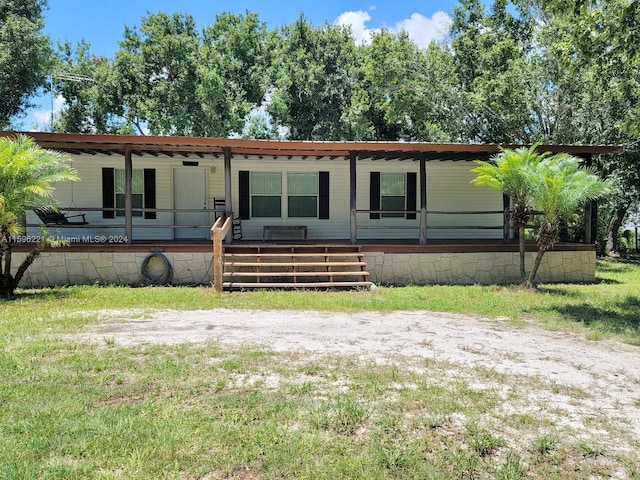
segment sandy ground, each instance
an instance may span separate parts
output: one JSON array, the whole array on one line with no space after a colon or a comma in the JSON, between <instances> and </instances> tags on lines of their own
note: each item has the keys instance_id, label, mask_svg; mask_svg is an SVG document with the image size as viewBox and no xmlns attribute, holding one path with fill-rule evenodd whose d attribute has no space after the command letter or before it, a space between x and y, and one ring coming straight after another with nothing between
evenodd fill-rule
<instances>
[{"instance_id":1,"label":"sandy ground","mask_svg":"<svg viewBox=\"0 0 640 480\"><path fill-rule=\"evenodd\" d=\"M461 368L480 365L500 372L527 377L535 377L554 384L579 388L589 393L584 400L575 408L577 416L605 416L628 433L631 448L640 448L640 348L613 341L589 341L571 333L547 331L534 327L514 327L506 321L454 314L443 314L424 311L343 313L306 311L258 311L215 309L206 311L102 312L103 321L82 336L86 339L126 346L146 344L175 344L214 341L236 345L262 345L274 351L301 351L356 355L364 359L387 361L391 358L423 361L427 358L451 361Z\"/></svg>"}]
</instances>

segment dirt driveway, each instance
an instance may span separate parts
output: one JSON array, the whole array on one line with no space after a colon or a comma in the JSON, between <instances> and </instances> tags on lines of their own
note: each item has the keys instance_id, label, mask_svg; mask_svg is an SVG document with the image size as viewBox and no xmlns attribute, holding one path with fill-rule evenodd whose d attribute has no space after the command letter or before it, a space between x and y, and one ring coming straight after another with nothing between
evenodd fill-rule
<instances>
[{"instance_id":1,"label":"dirt driveway","mask_svg":"<svg viewBox=\"0 0 640 480\"><path fill-rule=\"evenodd\" d=\"M589 393L584 399L569 406L578 420L601 415L627 432L630 448L637 449L640 442L640 348L613 341L589 341L572 333L547 331L534 327L515 327L506 321L464 315L435 313L424 311L338 313L309 311L262 311L216 309L203 311L101 312L103 321L82 336L86 339L123 346L147 344L171 344L218 341L224 344L262 345L274 351L301 351L356 355L362 358L385 362L400 359L406 364L417 363L427 358L451 361L461 369L478 365L515 376L529 377L559 385L577 388Z\"/></svg>"}]
</instances>

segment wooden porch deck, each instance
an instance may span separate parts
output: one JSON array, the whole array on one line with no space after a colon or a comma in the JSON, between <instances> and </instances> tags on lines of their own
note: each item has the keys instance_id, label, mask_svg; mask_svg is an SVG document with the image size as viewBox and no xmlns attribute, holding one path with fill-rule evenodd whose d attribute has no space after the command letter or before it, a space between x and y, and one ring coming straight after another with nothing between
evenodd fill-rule
<instances>
[{"instance_id":1,"label":"wooden porch deck","mask_svg":"<svg viewBox=\"0 0 640 480\"><path fill-rule=\"evenodd\" d=\"M354 245L364 252L409 253L468 253L491 252L518 252L518 244L515 240L509 243L504 243L500 240L482 239L428 239L426 245L420 245L417 240L397 239L383 240L360 240ZM70 252L173 252L177 253L196 252L209 252L213 249L211 240L139 240L129 244L121 243L73 243L57 249L47 249L47 251L63 250ZM316 247L345 245L353 246L347 238L343 240L329 240L303 242L287 241L273 241L241 240L226 244L225 246L261 247L270 246L312 246ZM591 251L595 250L595 245L580 243L557 243L553 249L557 251ZM27 243L13 244L13 252L26 252L31 250L33 244ZM538 251L535 241L527 241L526 248L528 252Z\"/></svg>"},{"instance_id":2,"label":"wooden porch deck","mask_svg":"<svg viewBox=\"0 0 640 480\"><path fill-rule=\"evenodd\" d=\"M466 253L489 252L517 252L519 247L516 241L504 244L501 240L483 239L429 239L425 245L420 245L417 240L397 239L388 239L384 240L360 240L354 245L364 252L409 253ZM135 241L129 244L119 243L72 243L67 246L56 249L72 252L172 252L180 253L193 252L209 252L213 249L211 240L153 240ZM348 239L336 240L309 241L305 243L290 241L259 241L247 240L235 241L224 246L264 247L269 246L312 246L316 247L331 246L353 246ZM571 243L559 243L553 249L557 251L594 251L595 244ZM13 251L24 252L31 250L32 244L27 243L13 244ZM528 241L526 245L526 251L537 251L537 244L533 241ZM50 248L46 251L55 251Z\"/></svg>"}]
</instances>

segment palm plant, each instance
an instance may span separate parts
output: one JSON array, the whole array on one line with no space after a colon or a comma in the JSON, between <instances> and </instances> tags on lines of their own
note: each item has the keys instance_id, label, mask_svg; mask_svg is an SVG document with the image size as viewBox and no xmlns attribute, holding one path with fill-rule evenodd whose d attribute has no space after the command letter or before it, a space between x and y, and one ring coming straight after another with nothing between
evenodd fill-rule
<instances>
[{"instance_id":1,"label":"palm plant","mask_svg":"<svg viewBox=\"0 0 640 480\"><path fill-rule=\"evenodd\" d=\"M525 229L531 220L535 212L533 194L535 185L538 181L538 165L550 154L536 152L537 144L529 148L507 149L502 149L500 153L493 156L490 161L477 161L478 166L472 170L477 176L471 182L477 185L486 185L501 191L510 198L511 206L509 211L511 224L518 229L520 261L520 269L521 279L524 283L526 279L525 260Z\"/></svg>"},{"instance_id":2,"label":"palm plant","mask_svg":"<svg viewBox=\"0 0 640 480\"><path fill-rule=\"evenodd\" d=\"M537 236L538 251L531 271L525 285L531 288L535 287L534 281L545 252L553 248L559 239L560 227L561 220L567 219L589 201L594 200L608 193L612 187L611 182L603 180L596 175L593 170L581 166L581 159L565 154L559 154L545 158L538 166L538 180L533 186L532 196L535 208L541 211L540 226Z\"/></svg>"},{"instance_id":3,"label":"palm plant","mask_svg":"<svg viewBox=\"0 0 640 480\"><path fill-rule=\"evenodd\" d=\"M47 235L43 234L42 241L36 244L12 276L12 249L13 237L24 232L24 227L20 221L29 209L56 209L53 183L58 182L79 180L76 171L70 166L68 157L58 152L42 149L30 137L19 135L14 138L0 138L0 295L7 297L12 295L27 269L47 245L55 246L55 242Z\"/></svg>"}]
</instances>

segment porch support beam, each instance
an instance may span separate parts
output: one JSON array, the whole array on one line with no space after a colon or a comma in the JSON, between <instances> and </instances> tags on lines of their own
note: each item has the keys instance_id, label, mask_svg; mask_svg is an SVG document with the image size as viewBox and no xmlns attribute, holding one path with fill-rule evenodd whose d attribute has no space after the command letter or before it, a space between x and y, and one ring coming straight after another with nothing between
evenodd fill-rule
<instances>
[{"instance_id":1,"label":"porch support beam","mask_svg":"<svg viewBox=\"0 0 640 480\"><path fill-rule=\"evenodd\" d=\"M503 243L508 244L510 240L510 197L503 194L503 212L504 210L503 219Z\"/></svg>"},{"instance_id":2,"label":"porch support beam","mask_svg":"<svg viewBox=\"0 0 640 480\"><path fill-rule=\"evenodd\" d=\"M420 189L420 222L419 245L426 245L427 229L427 189L426 166L426 159L424 154L422 154L419 161Z\"/></svg>"},{"instance_id":3,"label":"porch support beam","mask_svg":"<svg viewBox=\"0 0 640 480\"><path fill-rule=\"evenodd\" d=\"M598 222L597 215L597 200L587 202L585 209L585 243L590 244L595 243L595 239L597 238L597 226ZM592 155L587 153L584 157L586 167L592 167Z\"/></svg>"},{"instance_id":4,"label":"porch support beam","mask_svg":"<svg viewBox=\"0 0 640 480\"><path fill-rule=\"evenodd\" d=\"M130 144L125 144L124 147L125 173L125 231L126 243L130 244L132 243L133 221L133 211L132 180L133 172L131 146Z\"/></svg>"},{"instance_id":5,"label":"porch support beam","mask_svg":"<svg viewBox=\"0 0 640 480\"><path fill-rule=\"evenodd\" d=\"M231 149L228 147L224 147L224 177L225 199L225 216L232 216L232 196L231 173Z\"/></svg>"},{"instance_id":6,"label":"porch support beam","mask_svg":"<svg viewBox=\"0 0 640 480\"><path fill-rule=\"evenodd\" d=\"M355 245L357 241L357 216L356 207L357 209L356 200L357 199L356 192L356 180L357 176L356 169L357 151L349 151L349 169L350 191L350 236L351 244Z\"/></svg>"},{"instance_id":7,"label":"porch support beam","mask_svg":"<svg viewBox=\"0 0 640 480\"><path fill-rule=\"evenodd\" d=\"M225 200L225 217L233 217L232 200L231 159L232 155L230 147L226 147L223 149L224 159L224 178ZM225 237L225 243L232 243L232 234L230 230Z\"/></svg>"}]
</instances>

